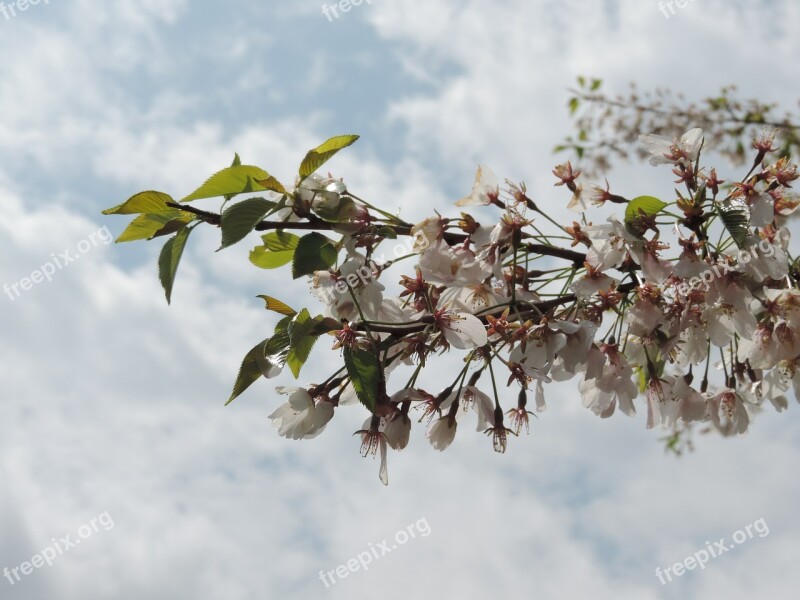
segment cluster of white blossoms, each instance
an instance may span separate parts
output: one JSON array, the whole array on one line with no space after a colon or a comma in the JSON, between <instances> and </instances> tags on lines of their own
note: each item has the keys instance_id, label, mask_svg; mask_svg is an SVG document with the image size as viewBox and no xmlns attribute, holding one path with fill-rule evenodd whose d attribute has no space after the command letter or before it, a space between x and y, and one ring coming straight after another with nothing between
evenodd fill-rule
<instances>
[{"instance_id":1,"label":"cluster of white blossoms","mask_svg":"<svg viewBox=\"0 0 800 600\"><path fill-rule=\"evenodd\" d=\"M619 411L634 416L638 397L643 396L647 427L661 426L674 430L694 422L707 422L724 435L745 433L753 413L767 400L779 411L787 407L786 390L800 391L800 292L789 250L788 218L800 203L790 186L798 174L787 158L766 161L775 151L769 131L753 142L757 153L750 173L730 186L700 166L703 132L695 128L675 141L651 135L640 138L654 165L669 165L684 189L671 204L646 196L629 200L598 186L583 186L580 172L567 163L554 168L558 183L571 191L569 206L582 218L563 228L528 197L524 184L501 187L491 168L479 167L471 194L456 203L459 207L495 206L501 213L498 221L484 225L465 212L457 220L436 216L407 228L387 220L379 223L415 238L413 274L402 276L399 295L389 295L380 280L385 268L373 262L375 249L385 238L375 234L376 216L350 196L344 183L331 177L308 179L292 195L307 214L351 203L332 229L343 234L340 259L332 268L316 271L310 279L311 292L322 304L335 349L362 351L375 358L376 372L370 381L358 381L365 366L349 364L321 384L305 389L281 389L290 399L269 416L282 436L302 440L320 434L338 407L361 400L372 412L359 432L363 454L381 454L380 479L387 484L386 452L406 448L412 425L409 409L417 408L434 449L447 449L472 412L475 429L491 435L495 451L505 452L508 437L529 428L528 396L531 392L536 412L545 410L545 383L576 378L583 405L604 419ZM437 353L463 350L465 366L444 390L428 391L416 385L418 375ZM609 202L626 206L624 214L593 225L586 213ZM387 379L399 364L413 367L413 376L392 391ZM531 269L532 263L544 259L556 266L546 270ZM539 222L559 228L557 237L543 233ZM286 219L303 216L288 205ZM570 248L560 248L554 240L571 240ZM273 360L263 374L276 375Z\"/></svg>"},{"instance_id":2,"label":"cluster of white blossoms","mask_svg":"<svg viewBox=\"0 0 800 600\"><path fill-rule=\"evenodd\" d=\"M471 193L455 203L464 210L480 207L481 221L467 211L452 219L438 214L414 225L357 197L341 179L316 174L324 162L359 138L354 135L336 136L307 153L293 189L289 190L263 169L236 161L179 202L162 192L144 191L105 213L138 215L118 241L170 236L159 259L159 274L169 301L180 256L192 229L204 223L222 228L222 249L242 240L253 231L268 231L249 256L254 265L268 270L290 264L293 278L305 277L321 311L295 310L272 296L263 296L267 309L283 315L272 336L255 346L245 357L229 403L262 376L273 379L287 366L297 378L315 343L330 336L345 365L308 387L277 388L288 399L269 416L281 436L305 440L321 434L341 406L360 403L370 414L358 433L363 453L381 456L380 479L387 484L387 452L407 447L413 422L425 423L427 439L436 451L448 448L465 425L488 435L496 452L505 452L509 437L529 428L529 395L535 412L545 411L545 384L575 379L584 406L602 418L646 410L646 426L671 429L673 439L699 421L726 435L745 433L752 417L767 401L779 411L788 407L787 391L800 392L800 267L791 256L789 223L800 202L791 185L798 177L796 166L774 146L774 132L766 131L753 141L754 161L745 176L728 184L701 163L703 132L694 128L676 140L648 134L640 139L654 166L671 168L679 188L670 202L646 195L628 199L611 191L610 186L587 185L569 162L554 167L555 183L570 192L567 207L579 215L570 225L557 222L545 207L528 196L525 184L501 183L489 167L479 166ZM424 389L419 375L445 352L458 352L464 367L444 377L444 389ZM220 214L194 208L188 201L224 197ZM226 204L237 195L263 191L265 195ZM397 268L409 267L398 280ZM388 244L396 250L386 258Z\"/></svg>"}]
</instances>

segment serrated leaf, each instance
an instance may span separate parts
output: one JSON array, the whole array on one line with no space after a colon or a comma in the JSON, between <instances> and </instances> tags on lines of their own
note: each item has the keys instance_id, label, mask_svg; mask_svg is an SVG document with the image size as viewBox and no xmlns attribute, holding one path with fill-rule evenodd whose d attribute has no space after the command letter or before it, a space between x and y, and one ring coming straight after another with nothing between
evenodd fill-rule
<instances>
[{"instance_id":1,"label":"serrated leaf","mask_svg":"<svg viewBox=\"0 0 800 600\"><path fill-rule=\"evenodd\" d=\"M236 152L233 160L230 166L235 167L235 166L239 166L241 165L241 161L240 156Z\"/></svg>"},{"instance_id":2,"label":"serrated leaf","mask_svg":"<svg viewBox=\"0 0 800 600\"><path fill-rule=\"evenodd\" d=\"M112 208L103 210L102 213L107 215L116 214L140 214L145 213L150 214L163 213L167 213L177 210L168 206L166 202L174 202L171 196L162 192L154 191L145 191L134 195L124 202Z\"/></svg>"},{"instance_id":3,"label":"serrated leaf","mask_svg":"<svg viewBox=\"0 0 800 600\"><path fill-rule=\"evenodd\" d=\"M316 232L312 232L301 238L295 251L292 266L292 274L294 279L307 275L313 274L315 271L328 269L335 263L338 254L335 248L329 239L322 235Z\"/></svg>"},{"instance_id":4,"label":"serrated leaf","mask_svg":"<svg viewBox=\"0 0 800 600\"><path fill-rule=\"evenodd\" d=\"M288 328L292 321L292 317L285 317L278 322L273 335L269 340L265 349L265 355L270 357L276 361L279 365L284 365L290 346L290 340Z\"/></svg>"},{"instance_id":5,"label":"serrated leaf","mask_svg":"<svg viewBox=\"0 0 800 600\"><path fill-rule=\"evenodd\" d=\"M264 307L268 310L276 312L283 315L292 317L298 313L289 306L273 297L266 295L258 295L257 297L265 301L266 306Z\"/></svg>"},{"instance_id":6,"label":"serrated leaf","mask_svg":"<svg viewBox=\"0 0 800 600\"><path fill-rule=\"evenodd\" d=\"M226 248L240 241L253 231L258 223L262 221L269 212L276 204L263 198L250 198L227 207L222 214L221 219L222 240L219 250Z\"/></svg>"},{"instance_id":7,"label":"serrated leaf","mask_svg":"<svg viewBox=\"0 0 800 600\"><path fill-rule=\"evenodd\" d=\"M289 345L289 339L287 330L290 319L285 317L276 326L274 335L258 344L247 353L243 360L231 395L227 401L226 406L239 396L257 380L262 376L266 376L273 367L282 368L285 363Z\"/></svg>"},{"instance_id":8,"label":"serrated leaf","mask_svg":"<svg viewBox=\"0 0 800 600\"><path fill-rule=\"evenodd\" d=\"M171 296L174 282L177 271L188 237L191 232L191 228L187 226L182 229L172 238L167 241L162 249L158 262L159 274L159 278L164 289L168 305L171 301Z\"/></svg>"},{"instance_id":9,"label":"serrated leaf","mask_svg":"<svg viewBox=\"0 0 800 600\"><path fill-rule=\"evenodd\" d=\"M273 191L282 194L286 194L288 193L284 186L274 177L270 175L268 178L261 180L257 180L256 183L262 187L267 190Z\"/></svg>"},{"instance_id":10,"label":"serrated leaf","mask_svg":"<svg viewBox=\"0 0 800 600\"><path fill-rule=\"evenodd\" d=\"M281 267L291 262L294 255L294 251L282 251L276 252L270 251L262 246L260 246L253 249L249 255L249 259L252 264L260 268L267 269L273 269Z\"/></svg>"},{"instance_id":11,"label":"serrated leaf","mask_svg":"<svg viewBox=\"0 0 800 600\"><path fill-rule=\"evenodd\" d=\"M271 251L284 251L296 249L301 238L294 234L279 230L262 235L262 240L266 248Z\"/></svg>"},{"instance_id":12,"label":"serrated leaf","mask_svg":"<svg viewBox=\"0 0 800 600\"><path fill-rule=\"evenodd\" d=\"M372 413L374 413L378 398L381 377L379 359L376 353L358 348L353 349L345 347L343 352L345 365L352 384L357 396L362 404Z\"/></svg>"},{"instance_id":13,"label":"serrated leaf","mask_svg":"<svg viewBox=\"0 0 800 600\"><path fill-rule=\"evenodd\" d=\"M732 237L738 248L742 249L749 232L750 212L748 207L744 203L740 204L733 204L730 202L716 205L717 211L725 227Z\"/></svg>"},{"instance_id":14,"label":"serrated leaf","mask_svg":"<svg viewBox=\"0 0 800 600\"><path fill-rule=\"evenodd\" d=\"M244 358L241 365L231 395L224 405L228 405L239 396L263 375L261 366L264 355L264 351L268 338L259 343L248 352Z\"/></svg>"},{"instance_id":15,"label":"serrated leaf","mask_svg":"<svg viewBox=\"0 0 800 600\"><path fill-rule=\"evenodd\" d=\"M196 218L192 214L182 213L182 217L173 219L166 224L148 239L152 239L177 232L184 226ZM182 218L187 216L190 218Z\"/></svg>"},{"instance_id":16,"label":"serrated leaf","mask_svg":"<svg viewBox=\"0 0 800 600\"><path fill-rule=\"evenodd\" d=\"M303 160L299 169L299 174L302 181L317 170L340 150L353 144L361 136L355 135L339 135L331 138L308 152L306 156Z\"/></svg>"},{"instance_id":17,"label":"serrated leaf","mask_svg":"<svg viewBox=\"0 0 800 600\"><path fill-rule=\"evenodd\" d=\"M169 212L150 214L142 214L136 217L117 238L116 242L120 243L147 239L151 239L158 236L176 232L183 226L194 219L194 215L177 210L173 210ZM166 229L170 226L175 227L171 231Z\"/></svg>"},{"instance_id":18,"label":"serrated leaf","mask_svg":"<svg viewBox=\"0 0 800 600\"><path fill-rule=\"evenodd\" d=\"M319 316L312 319L307 309L304 309L294 317L288 325L288 334L290 342L290 347L287 358L286 363L290 368L295 378L299 377L300 370L307 360L314 345L318 338L316 334L312 333L319 323L323 321L323 317Z\"/></svg>"},{"instance_id":19,"label":"serrated leaf","mask_svg":"<svg viewBox=\"0 0 800 600\"><path fill-rule=\"evenodd\" d=\"M274 269L285 265L292 261L300 238L293 234L280 231L271 232L262 236L263 245L255 248L250 252L250 261L256 266L266 269Z\"/></svg>"},{"instance_id":20,"label":"serrated leaf","mask_svg":"<svg viewBox=\"0 0 800 600\"><path fill-rule=\"evenodd\" d=\"M230 196L242 193L266 191L265 187L256 182L272 177L266 171L258 167L250 165L235 165L222 170L214 174L202 185L189 195L183 198L180 202L187 202L199 199L215 197Z\"/></svg>"}]
</instances>

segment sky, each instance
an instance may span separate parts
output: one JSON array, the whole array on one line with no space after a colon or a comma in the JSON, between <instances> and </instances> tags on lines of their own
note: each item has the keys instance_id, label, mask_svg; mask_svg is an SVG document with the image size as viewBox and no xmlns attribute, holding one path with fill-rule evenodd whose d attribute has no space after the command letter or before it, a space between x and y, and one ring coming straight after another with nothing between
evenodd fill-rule
<instances>
[{"instance_id":1,"label":"sky","mask_svg":"<svg viewBox=\"0 0 800 600\"><path fill-rule=\"evenodd\" d=\"M315 306L304 281L249 265L247 242L216 253L218 232L206 227L191 239L168 307L155 270L160 243L108 244L127 221L99 213L139 191L154 188L182 198L237 153L288 183L306 151L334 134L359 133L362 139L326 166L360 196L415 223L437 211L456 215L454 201L469 192L476 165L484 162L503 177L526 181L531 196L566 220L564 193L552 187L553 147L571 131L565 103L578 74L602 77L609 91L666 86L697 100L733 82L743 94L794 109L798 98L800 40L788 26L800 17L796 2L693 0L666 17L656 1L372 0L329 20L318 1L52 0L26 5L18 0L0 7L0 283L14 284L68 249L78 258L15 299L0 295L0 568L16 569L36 555L56 557L15 581L0 577L0 598L12 600L346 598L512 597L621 599L786 597L800 586L797 557L800 444L800 406L759 415L747 435L734 439L699 435L696 451L678 458L664 453L661 431L645 429L644 415L600 420L581 406L575 382L546 389L548 408L502 456L492 452L490 438L462 431L446 453L434 452L418 425L406 450L389 455L389 487L378 482L378 461L359 456L359 439L351 436L366 416L359 406L348 407L314 440L297 442L280 438L266 417L283 401L273 388L293 380L260 381L229 407L223 406L243 354L271 332L276 320L254 296L272 293L291 305ZM663 585L655 573L756 522L762 533ZM618 194L670 193L670 173L631 163L607 174ZM371 564L327 584L318 576L376 548ZM339 355L319 343L301 379L335 367ZM432 388L458 361L446 356L428 380Z\"/></svg>"}]
</instances>

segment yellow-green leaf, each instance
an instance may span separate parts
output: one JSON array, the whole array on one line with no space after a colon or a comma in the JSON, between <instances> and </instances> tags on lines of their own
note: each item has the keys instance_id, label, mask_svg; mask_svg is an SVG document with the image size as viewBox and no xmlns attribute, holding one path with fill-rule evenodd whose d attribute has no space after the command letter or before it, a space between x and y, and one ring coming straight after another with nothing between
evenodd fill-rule
<instances>
[{"instance_id":1,"label":"yellow-green leaf","mask_svg":"<svg viewBox=\"0 0 800 600\"><path fill-rule=\"evenodd\" d=\"M154 191L146 191L136 194L121 204L116 206L102 211L102 213L107 215L116 214L137 214L146 213L151 214L164 213L168 213L175 210L174 208L167 206L167 202L174 202L171 196L162 192Z\"/></svg>"},{"instance_id":2,"label":"yellow-green leaf","mask_svg":"<svg viewBox=\"0 0 800 600\"><path fill-rule=\"evenodd\" d=\"M297 312L289 306L273 297L266 295L259 295L258 297L265 301L266 306L264 307L268 310L273 311L286 316L293 316L297 314Z\"/></svg>"},{"instance_id":3,"label":"yellow-green leaf","mask_svg":"<svg viewBox=\"0 0 800 600\"><path fill-rule=\"evenodd\" d=\"M304 179L316 171L326 162L338 152L343 149L353 144L361 136L355 135L340 135L329 139L317 147L309 151L301 164L299 171L300 178Z\"/></svg>"},{"instance_id":4,"label":"yellow-green leaf","mask_svg":"<svg viewBox=\"0 0 800 600\"><path fill-rule=\"evenodd\" d=\"M172 238L167 241L162 249L158 263L159 273L159 277L165 292L168 305L171 301L171 296L175 278L188 237L191 231L190 227L187 226L182 229Z\"/></svg>"},{"instance_id":5,"label":"yellow-green leaf","mask_svg":"<svg viewBox=\"0 0 800 600\"><path fill-rule=\"evenodd\" d=\"M119 236L115 242L119 243L147 239L151 239L157 236L173 232L164 230L171 224L176 228L172 231L177 231L182 225L192 221L195 217L194 215L177 210L173 210L170 212L160 213L142 214L136 217Z\"/></svg>"},{"instance_id":6,"label":"yellow-green leaf","mask_svg":"<svg viewBox=\"0 0 800 600\"><path fill-rule=\"evenodd\" d=\"M226 196L231 196L242 193L264 191L268 189L257 182L260 181L269 180L271 176L264 170L258 167L250 165L235 165L222 170L214 174L202 185L189 195L183 198L180 202L187 202L199 199Z\"/></svg>"}]
</instances>

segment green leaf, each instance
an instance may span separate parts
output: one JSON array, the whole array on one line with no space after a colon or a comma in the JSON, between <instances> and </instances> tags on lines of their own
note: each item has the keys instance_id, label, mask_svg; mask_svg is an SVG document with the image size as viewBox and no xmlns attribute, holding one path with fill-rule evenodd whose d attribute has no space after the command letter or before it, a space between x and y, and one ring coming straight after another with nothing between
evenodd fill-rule
<instances>
[{"instance_id":1,"label":"green leaf","mask_svg":"<svg viewBox=\"0 0 800 600\"><path fill-rule=\"evenodd\" d=\"M222 241L219 250L223 249L240 241L255 229L256 225L263 220L276 203L262 198L250 198L229 206L223 211L221 218Z\"/></svg>"},{"instance_id":2,"label":"green leaf","mask_svg":"<svg viewBox=\"0 0 800 600\"><path fill-rule=\"evenodd\" d=\"M302 181L317 170L340 150L353 144L361 136L355 135L341 135L330 138L322 144L308 152L300 165L299 174Z\"/></svg>"},{"instance_id":3,"label":"green leaf","mask_svg":"<svg viewBox=\"0 0 800 600\"><path fill-rule=\"evenodd\" d=\"M346 368L354 389L360 401L370 412L374 413L377 402L381 377L379 360L376 353L357 348L352 349L345 347L343 353Z\"/></svg>"},{"instance_id":4,"label":"green leaf","mask_svg":"<svg viewBox=\"0 0 800 600\"><path fill-rule=\"evenodd\" d=\"M265 308L283 315L292 317L297 314L297 312L284 303L277 299L267 295L260 295L256 297L263 299L266 304Z\"/></svg>"},{"instance_id":5,"label":"green leaf","mask_svg":"<svg viewBox=\"0 0 800 600\"><path fill-rule=\"evenodd\" d=\"M248 352L241 365L231 396L226 402L226 406L230 403L273 367L282 368L286 361L289 346L288 325L291 320L290 318L283 318L276 326L274 335L270 338L261 342Z\"/></svg>"},{"instance_id":6,"label":"green leaf","mask_svg":"<svg viewBox=\"0 0 800 600\"><path fill-rule=\"evenodd\" d=\"M650 196L640 196L630 201L627 206L625 212L625 224L626 230L641 239L646 231L646 227L642 221L643 216L654 216L668 205L657 198Z\"/></svg>"},{"instance_id":7,"label":"green leaf","mask_svg":"<svg viewBox=\"0 0 800 600\"><path fill-rule=\"evenodd\" d=\"M258 167L250 165L235 165L222 170L214 174L202 185L189 195L183 198L180 202L187 202L199 199L224 196L231 196L242 193L264 191L268 189L256 182L270 179L270 174Z\"/></svg>"},{"instance_id":8,"label":"green leaf","mask_svg":"<svg viewBox=\"0 0 800 600\"><path fill-rule=\"evenodd\" d=\"M384 226L379 229L377 233L382 237L388 239L397 239L397 235L396 231L392 228L387 226Z\"/></svg>"},{"instance_id":9,"label":"green leaf","mask_svg":"<svg viewBox=\"0 0 800 600\"><path fill-rule=\"evenodd\" d=\"M716 209L725 227L732 237L738 248L742 249L749 232L750 211L745 204L733 204L728 202L721 204L717 204Z\"/></svg>"},{"instance_id":10,"label":"green leaf","mask_svg":"<svg viewBox=\"0 0 800 600\"><path fill-rule=\"evenodd\" d=\"M240 156L236 152L233 160L231 164L232 167L240 166L241 165L241 161Z\"/></svg>"},{"instance_id":11,"label":"green leaf","mask_svg":"<svg viewBox=\"0 0 800 600\"><path fill-rule=\"evenodd\" d=\"M168 213L177 210L168 206L166 202L174 202L171 196L162 192L154 191L145 191L136 194L121 204L114 207L102 211L102 214L110 215L113 214Z\"/></svg>"},{"instance_id":12,"label":"green leaf","mask_svg":"<svg viewBox=\"0 0 800 600\"><path fill-rule=\"evenodd\" d=\"M194 219L194 215L189 215L190 219L182 218L175 218L167 223L150 238L151 239L178 232L183 227ZM187 216L185 212L181 216Z\"/></svg>"},{"instance_id":13,"label":"green leaf","mask_svg":"<svg viewBox=\"0 0 800 600\"><path fill-rule=\"evenodd\" d=\"M271 358L277 364L281 365L285 364L286 359L290 346L290 339L288 330L289 326L292 321L292 317L285 317L277 323L274 334L269 340L265 349L265 355Z\"/></svg>"},{"instance_id":14,"label":"green leaf","mask_svg":"<svg viewBox=\"0 0 800 600\"><path fill-rule=\"evenodd\" d=\"M631 222L640 217L642 213L648 216L652 216L657 214L668 205L657 198L650 196L640 196L631 200L628 204L625 211L625 219L626 223Z\"/></svg>"},{"instance_id":15,"label":"green leaf","mask_svg":"<svg viewBox=\"0 0 800 600\"><path fill-rule=\"evenodd\" d=\"M292 261L300 239L299 237L293 234L279 231L269 233L261 237L264 244L253 249L250 253L250 261L256 266L266 269L274 269L285 265Z\"/></svg>"},{"instance_id":16,"label":"green leaf","mask_svg":"<svg viewBox=\"0 0 800 600\"><path fill-rule=\"evenodd\" d=\"M292 267L293 278L296 279L304 275L310 275L315 271L328 269L336 262L337 252L331 241L324 236L316 232L312 232L301 238L295 252Z\"/></svg>"},{"instance_id":17,"label":"green leaf","mask_svg":"<svg viewBox=\"0 0 800 600\"><path fill-rule=\"evenodd\" d=\"M160 213L142 214L136 217L119 236L115 242L119 243L147 239L151 239L158 236L176 232L182 227L195 218L194 215L177 210L173 210L165 213Z\"/></svg>"},{"instance_id":18,"label":"green leaf","mask_svg":"<svg viewBox=\"0 0 800 600\"><path fill-rule=\"evenodd\" d=\"M580 105L580 100L576 97L571 97L568 104L569 108L569 111L570 115L574 115L575 113L578 109Z\"/></svg>"},{"instance_id":19,"label":"green leaf","mask_svg":"<svg viewBox=\"0 0 800 600\"><path fill-rule=\"evenodd\" d=\"M231 395L225 404L226 406L240 395L262 376L263 372L261 366L263 359L265 347L268 341L268 339L261 342L249 351L244 358L239 370Z\"/></svg>"},{"instance_id":20,"label":"green leaf","mask_svg":"<svg viewBox=\"0 0 800 600\"><path fill-rule=\"evenodd\" d=\"M590 87L590 91L595 91L601 87L602 83L602 79L592 79L591 85Z\"/></svg>"},{"instance_id":21,"label":"green leaf","mask_svg":"<svg viewBox=\"0 0 800 600\"><path fill-rule=\"evenodd\" d=\"M279 230L262 235L262 240L264 245L268 250L277 252L282 251L295 250L299 243L300 237L294 234L281 230Z\"/></svg>"},{"instance_id":22,"label":"green leaf","mask_svg":"<svg viewBox=\"0 0 800 600\"><path fill-rule=\"evenodd\" d=\"M191 228L186 226L177 233L175 237L169 239L163 247L158 261L159 277L165 292L168 305L171 301L172 290L177 271L188 237L191 232Z\"/></svg>"},{"instance_id":23,"label":"green leaf","mask_svg":"<svg viewBox=\"0 0 800 600\"><path fill-rule=\"evenodd\" d=\"M254 248L250 253L249 259L252 264L263 269L273 269L281 267L291 262L294 255L294 251L288 251L272 252L262 246Z\"/></svg>"},{"instance_id":24,"label":"green leaf","mask_svg":"<svg viewBox=\"0 0 800 600\"><path fill-rule=\"evenodd\" d=\"M270 175L265 179L255 181L258 185L267 190L273 191L277 193L284 194L288 193L284 186L274 177Z\"/></svg>"},{"instance_id":25,"label":"green leaf","mask_svg":"<svg viewBox=\"0 0 800 600\"><path fill-rule=\"evenodd\" d=\"M324 317L318 316L312 319L307 309L304 309L294 317L288 326L288 332L290 343L290 347L286 362L290 368L295 377L298 378L301 369L307 360L314 345L319 336L313 332L322 321Z\"/></svg>"}]
</instances>

